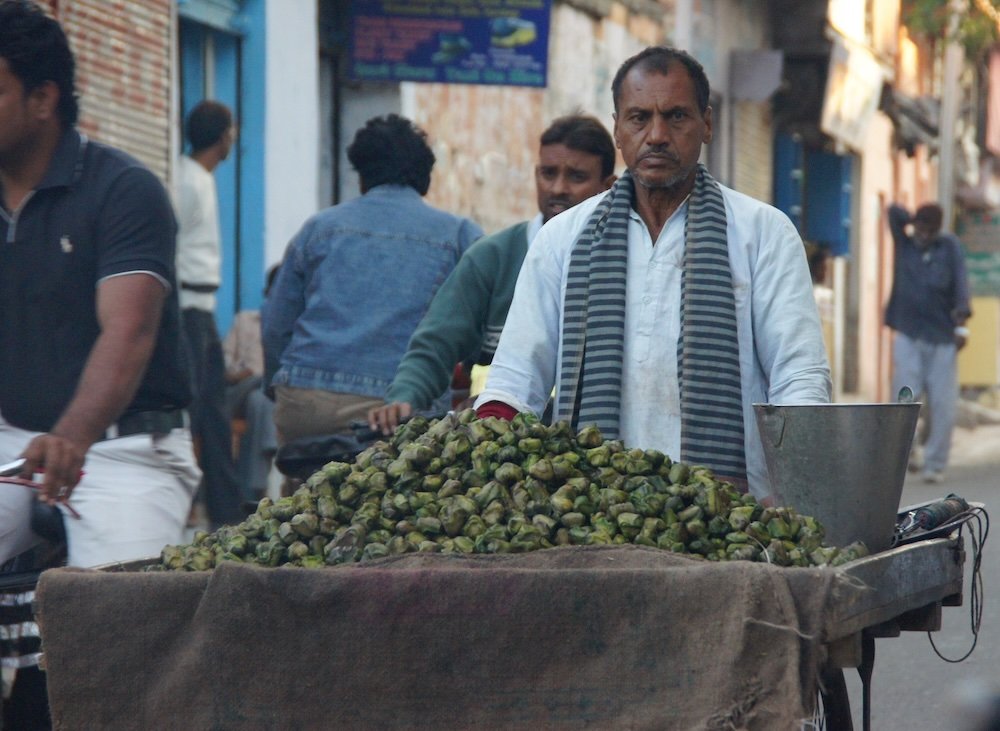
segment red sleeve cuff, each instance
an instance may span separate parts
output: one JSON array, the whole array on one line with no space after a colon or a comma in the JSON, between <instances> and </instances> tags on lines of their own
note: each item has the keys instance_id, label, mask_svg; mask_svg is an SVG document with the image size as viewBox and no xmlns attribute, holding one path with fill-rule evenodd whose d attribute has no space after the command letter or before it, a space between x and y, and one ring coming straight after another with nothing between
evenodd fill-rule
<instances>
[{"instance_id":1,"label":"red sleeve cuff","mask_svg":"<svg viewBox=\"0 0 1000 731\"><path fill-rule=\"evenodd\" d=\"M510 421L517 415L518 411L514 408L503 402L494 400L486 403L481 406L475 411L478 418L495 417Z\"/></svg>"}]
</instances>

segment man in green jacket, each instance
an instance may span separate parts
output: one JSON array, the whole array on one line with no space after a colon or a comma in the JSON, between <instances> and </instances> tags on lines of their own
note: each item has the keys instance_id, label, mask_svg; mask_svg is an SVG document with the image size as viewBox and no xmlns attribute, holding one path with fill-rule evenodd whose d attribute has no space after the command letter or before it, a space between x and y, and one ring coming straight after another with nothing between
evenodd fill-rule
<instances>
[{"instance_id":1,"label":"man in green jacket","mask_svg":"<svg viewBox=\"0 0 1000 731\"><path fill-rule=\"evenodd\" d=\"M555 120L541 136L539 158L535 177L539 214L529 221L524 221L477 241L464 255L435 295L411 340L386 395L386 404L369 411L369 425L387 434L414 411L426 409L448 388L456 363L469 361L484 365L491 362L512 298L520 267L532 239L544 223L554 216L584 200L605 191L614 183L615 147L609 132L597 118L584 115L569 115Z\"/></svg>"}]
</instances>

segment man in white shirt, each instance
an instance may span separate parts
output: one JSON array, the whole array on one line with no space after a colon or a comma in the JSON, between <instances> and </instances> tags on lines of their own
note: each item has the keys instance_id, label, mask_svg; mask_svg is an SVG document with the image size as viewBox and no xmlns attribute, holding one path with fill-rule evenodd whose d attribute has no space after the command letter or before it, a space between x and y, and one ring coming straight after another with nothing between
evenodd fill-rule
<instances>
[{"instance_id":1,"label":"man in white shirt","mask_svg":"<svg viewBox=\"0 0 1000 731\"><path fill-rule=\"evenodd\" d=\"M712 140L713 124L708 82L700 63L682 51L653 46L624 62L613 82L614 136L628 169L608 193L596 196L545 224L527 255L485 389L476 402L479 415L511 416L520 410L540 414L554 386L556 390L555 418L569 420L577 427L596 423L607 438L621 438L629 447L656 448L681 461L708 465L719 475L763 498L771 493L752 404L828 402L830 394L829 370L802 241L788 218L774 208L717 184L698 162L702 145Z\"/></svg>"},{"instance_id":2,"label":"man in white shirt","mask_svg":"<svg viewBox=\"0 0 1000 731\"><path fill-rule=\"evenodd\" d=\"M196 442L203 475L201 494L212 527L239 522L241 518L239 488L232 456L230 422L225 409L225 369L222 348L215 322L216 291L221 283L221 241L216 184L213 173L217 166L228 157L235 138L235 127L230 109L217 101L203 100L193 107L184 126L191 153L180 158L178 172L177 211L179 228L177 240L177 274L184 331L192 380L191 429Z\"/></svg>"}]
</instances>

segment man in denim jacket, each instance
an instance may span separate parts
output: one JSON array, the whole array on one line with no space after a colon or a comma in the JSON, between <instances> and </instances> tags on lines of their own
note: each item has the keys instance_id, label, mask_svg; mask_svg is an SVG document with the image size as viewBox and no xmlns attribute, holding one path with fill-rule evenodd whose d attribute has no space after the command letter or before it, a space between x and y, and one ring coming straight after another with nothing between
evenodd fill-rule
<instances>
[{"instance_id":1,"label":"man in denim jacket","mask_svg":"<svg viewBox=\"0 0 1000 731\"><path fill-rule=\"evenodd\" d=\"M276 281L262 311L262 329L265 358L265 382L273 388L276 403L274 415L279 446L299 437L350 432L350 422L365 419L369 409L381 404L411 337L434 295L468 247L484 232L469 220L433 208L421 200L428 190L435 157L423 132L407 119L392 114L369 120L348 148L348 158L359 175L362 196L324 210L309 219L290 243Z\"/></svg>"}]
</instances>

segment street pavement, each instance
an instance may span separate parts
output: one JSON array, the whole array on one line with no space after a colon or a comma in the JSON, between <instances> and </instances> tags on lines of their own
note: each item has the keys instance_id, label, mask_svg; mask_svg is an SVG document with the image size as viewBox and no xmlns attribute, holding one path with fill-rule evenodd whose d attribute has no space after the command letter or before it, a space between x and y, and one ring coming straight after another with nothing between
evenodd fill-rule
<instances>
[{"instance_id":1,"label":"street pavement","mask_svg":"<svg viewBox=\"0 0 1000 731\"><path fill-rule=\"evenodd\" d=\"M970 501L983 503L997 524L992 535L986 539L982 561L982 620L977 645L969 658L959 663L950 663L937 656L926 632L905 632L898 638L877 639L871 691L871 730L876 731L986 731L1000 728L1000 723L983 728L973 723L974 712L986 698L1000 698L1000 424L955 429L950 466L944 484L925 484L919 474L908 473L900 505L912 505L955 493ZM973 548L965 530L966 569L962 607L943 607L942 630L931 635L940 654L956 660L967 653L973 642L971 607ZM856 731L861 731L862 700L860 678L852 668L845 670Z\"/></svg>"}]
</instances>

